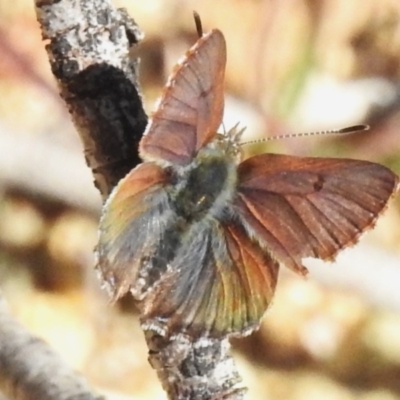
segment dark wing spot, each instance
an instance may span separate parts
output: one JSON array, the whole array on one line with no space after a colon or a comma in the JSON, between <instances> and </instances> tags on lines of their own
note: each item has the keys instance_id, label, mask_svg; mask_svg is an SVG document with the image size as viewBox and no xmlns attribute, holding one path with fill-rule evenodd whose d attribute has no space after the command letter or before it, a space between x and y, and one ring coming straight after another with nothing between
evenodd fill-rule
<instances>
[{"instance_id":1,"label":"dark wing spot","mask_svg":"<svg viewBox=\"0 0 400 400\"><path fill-rule=\"evenodd\" d=\"M323 188L324 182L324 178L320 175L318 175L317 179L313 184L314 190L318 192L319 191Z\"/></svg>"}]
</instances>

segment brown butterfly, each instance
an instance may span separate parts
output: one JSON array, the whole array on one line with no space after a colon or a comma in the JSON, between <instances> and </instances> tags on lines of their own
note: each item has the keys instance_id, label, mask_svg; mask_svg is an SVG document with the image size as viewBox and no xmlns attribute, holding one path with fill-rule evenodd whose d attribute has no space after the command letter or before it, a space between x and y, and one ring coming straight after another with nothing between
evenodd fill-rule
<instances>
[{"instance_id":1,"label":"brown butterfly","mask_svg":"<svg viewBox=\"0 0 400 400\"><path fill-rule=\"evenodd\" d=\"M140 153L144 162L133 170L119 183L104 206L97 249L98 267L114 301L129 291L142 303L142 322L165 335L183 333L193 336L206 335L216 337L249 332L257 327L273 296L276 285L279 266L284 265L303 275L307 273L301 259L308 256L331 261L340 250L355 243L361 234L372 227L396 189L399 181L395 174L383 166L370 162L345 159L310 158L273 154L261 154L241 162L239 149L240 132L235 128L224 134L216 133L222 120L224 105L224 76L226 61L226 42L220 30L213 30L200 38L174 69L140 145Z\"/></svg>"}]
</instances>

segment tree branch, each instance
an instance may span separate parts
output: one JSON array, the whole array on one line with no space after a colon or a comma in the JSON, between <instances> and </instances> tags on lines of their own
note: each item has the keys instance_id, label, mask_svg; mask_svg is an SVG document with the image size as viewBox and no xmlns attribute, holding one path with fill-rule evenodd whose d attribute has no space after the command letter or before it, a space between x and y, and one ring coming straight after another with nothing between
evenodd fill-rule
<instances>
[{"instance_id":1,"label":"tree branch","mask_svg":"<svg viewBox=\"0 0 400 400\"><path fill-rule=\"evenodd\" d=\"M114 9L108 0L36 0L36 8L44 39L50 39L47 49L53 73L57 80L62 96L66 103L85 148L85 157L94 175L96 185L105 198L120 179L133 167L140 162L137 151L139 142L147 121L138 91L136 64L129 60L129 48L140 40L142 35L135 23L124 11ZM145 334L150 351L150 362L155 369L170 399L242 399L245 390L238 386L240 379L229 352L229 343L227 339L221 340L200 339L195 341L183 336L165 338L148 329Z\"/></svg>"},{"instance_id":2,"label":"tree branch","mask_svg":"<svg viewBox=\"0 0 400 400\"><path fill-rule=\"evenodd\" d=\"M94 395L82 376L72 371L50 347L43 341L32 336L16 321L12 318L0 293L0 367L2 383L2 387L11 398L21 400L65 400L69 399L90 400L100 400L104 398Z\"/></svg>"}]
</instances>

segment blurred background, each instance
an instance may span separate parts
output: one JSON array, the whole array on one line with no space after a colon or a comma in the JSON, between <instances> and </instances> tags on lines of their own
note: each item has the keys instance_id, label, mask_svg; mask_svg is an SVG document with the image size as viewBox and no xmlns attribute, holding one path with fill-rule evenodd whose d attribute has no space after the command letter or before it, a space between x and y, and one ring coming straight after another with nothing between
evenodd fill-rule
<instances>
[{"instance_id":1,"label":"blurred background","mask_svg":"<svg viewBox=\"0 0 400 400\"><path fill-rule=\"evenodd\" d=\"M81 144L58 93L50 69L31 0L0 1L0 287L14 315L32 332L48 341L70 365L82 372L92 384L114 398L166 398L147 361L147 349L130 300L125 298L115 308L108 305L93 271L93 250L101 204L83 157ZM141 81L147 112L151 111L174 63L197 40L191 10L197 10L201 16L205 31L217 27L225 33L228 49L225 126L229 128L238 122L247 127L245 140L297 132L331 129L362 123L371 124L371 131L341 137L325 136L281 140L245 147L248 154L270 151L289 154L359 158L382 163L400 174L400 2L396 0L228 0L211 1L169 0L120 1L115 5L125 7L146 34L145 38L132 55L141 57ZM323 400L400 400L400 198L395 198L372 233L363 236L360 244L344 252L333 265L306 259L310 272L307 280L282 270L276 296L258 333L233 343L238 366L248 387L250 399Z\"/></svg>"}]
</instances>

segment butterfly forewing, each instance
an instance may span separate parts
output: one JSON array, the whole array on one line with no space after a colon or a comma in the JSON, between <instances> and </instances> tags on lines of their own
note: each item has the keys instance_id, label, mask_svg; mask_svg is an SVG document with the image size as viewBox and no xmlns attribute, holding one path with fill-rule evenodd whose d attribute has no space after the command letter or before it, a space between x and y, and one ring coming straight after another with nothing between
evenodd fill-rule
<instances>
[{"instance_id":1,"label":"butterfly forewing","mask_svg":"<svg viewBox=\"0 0 400 400\"><path fill-rule=\"evenodd\" d=\"M364 161L340 159L310 158L270 154L263 154L251 158L241 163L238 169L239 179L238 197L235 206L248 232L257 239L262 246L267 249L283 264L304 274L306 270L301 263L303 257L313 257L329 260L333 259L340 249L355 243L363 232L372 226L385 207L389 199L398 186L398 179L394 173L380 165Z\"/></svg>"},{"instance_id":2,"label":"butterfly forewing","mask_svg":"<svg viewBox=\"0 0 400 400\"><path fill-rule=\"evenodd\" d=\"M147 160L160 159L173 164L184 165L190 162L196 152L213 138L222 120L224 105L223 86L226 61L226 46L224 37L219 30L214 30L200 38L197 42L187 53L175 69L169 80L155 112L140 144L141 155Z\"/></svg>"},{"instance_id":3,"label":"butterfly forewing","mask_svg":"<svg viewBox=\"0 0 400 400\"><path fill-rule=\"evenodd\" d=\"M260 320L273 296L277 280L278 264L270 258L268 254L262 251L259 246L251 241L245 231L238 225L231 222L221 225L215 220L208 226L198 226L193 228L186 238L174 261L171 269L175 272L161 281L155 291L149 296L155 296L147 302L148 308L144 317L147 323L158 325L163 329L167 328L169 332L177 332L188 333L193 336L206 335L219 337L232 333L238 334L253 329L258 326Z\"/></svg>"}]
</instances>

